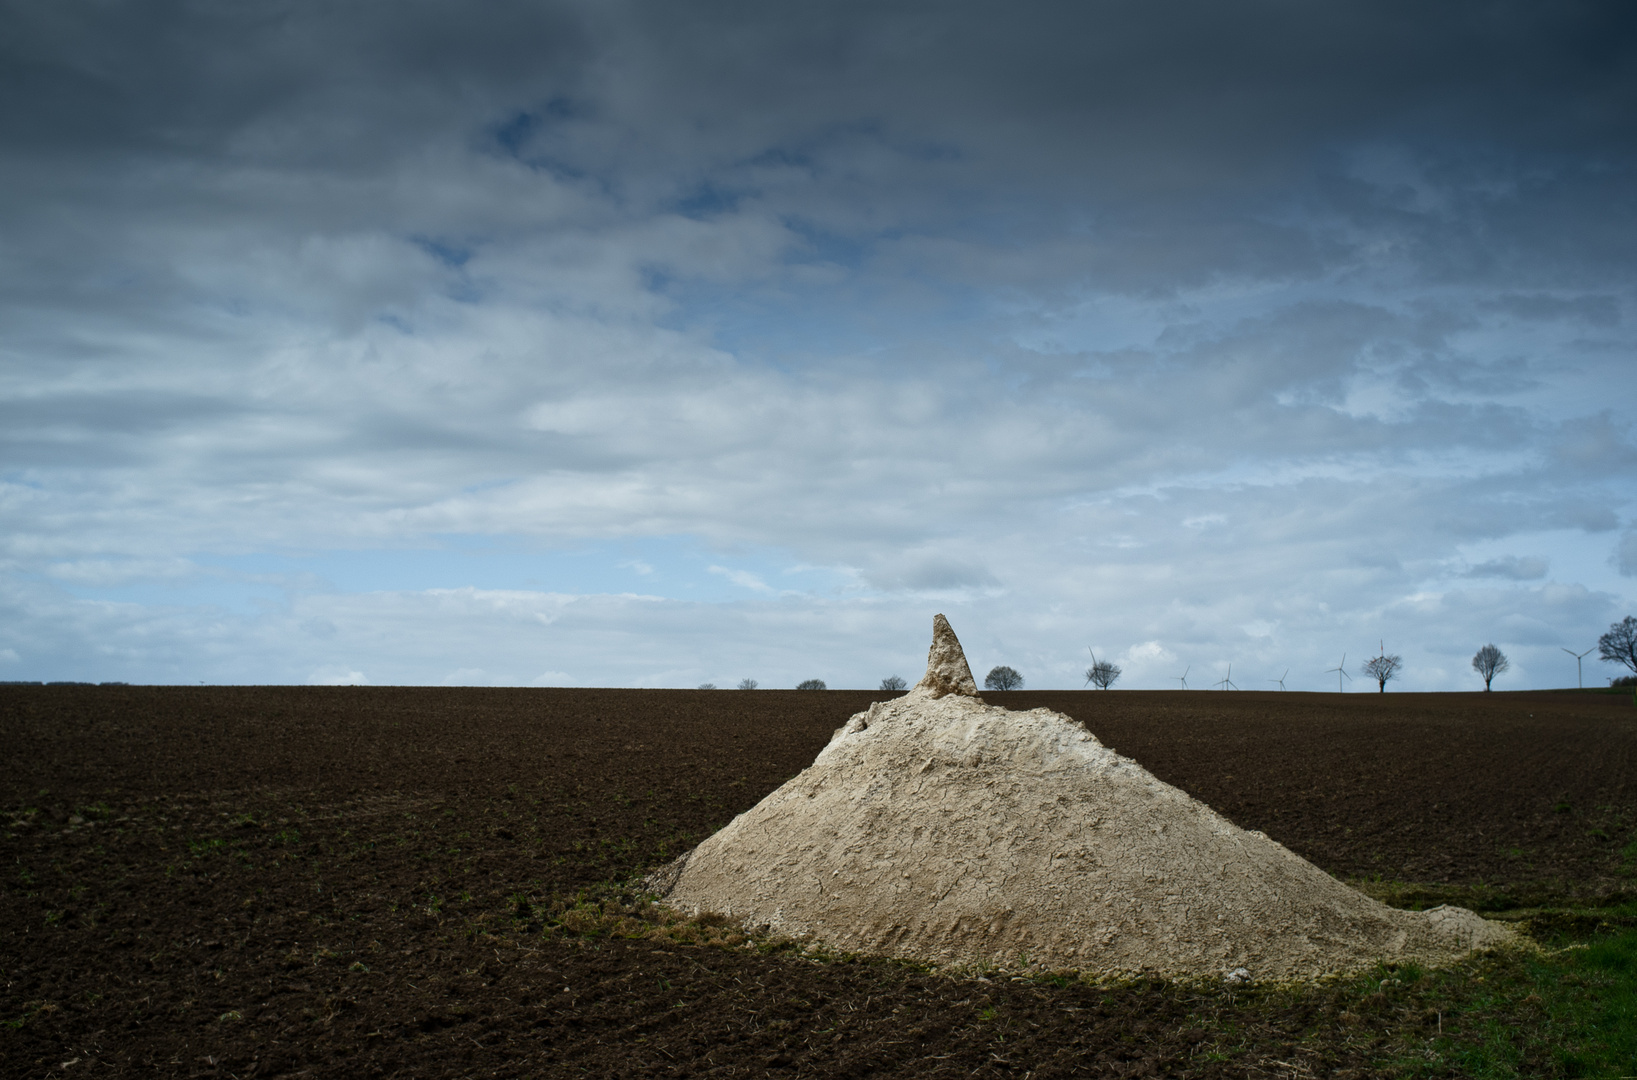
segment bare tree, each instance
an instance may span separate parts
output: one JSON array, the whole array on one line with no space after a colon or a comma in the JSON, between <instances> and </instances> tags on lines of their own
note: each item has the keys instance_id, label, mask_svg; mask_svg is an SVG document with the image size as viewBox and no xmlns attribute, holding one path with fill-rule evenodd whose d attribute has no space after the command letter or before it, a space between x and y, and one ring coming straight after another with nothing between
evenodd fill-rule
<instances>
[{"instance_id":1,"label":"bare tree","mask_svg":"<svg viewBox=\"0 0 1637 1080\"><path fill-rule=\"evenodd\" d=\"M1621 663L1637 674L1637 618L1628 615L1620 622L1611 625L1610 630L1599 638L1598 645L1600 661ZM1634 685L1634 703L1637 703L1637 685Z\"/></svg>"},{"instance_id":2,"label":"bare tree","mask_svg":"<svg viewBox=\"0 0 1637 1080\"><path fill-rule=\"evenodd\" d=\"M823 680L814 678L802 681L795 688L799 690L826 690L827 686Z\"/></svg>"},{"instance_id":3,"label":"bare tree","mask_svg":"<svg viewBox=\"0 0 1637 1080\"><path fill-rule=\"evenodd\" d=\"M1096 685L1099 689L1106 690L1122 675L1122 668L1107 661L1098 661L1093 650L1088 645L1088 651L1092 659L1092 666L1085 670L1086 683ZM1182 686L1186 689L1185 675Z\"/></svg>"},{"instance_id":4,"label":"bare tree","mask_svg":"<svg viewBox=\"0 0 1637 1080\"><path fill-rule=\"evenodd\" d=\"M901 691L906 689L907 684L904 679L896 675L892 675L882 680L880 686L880 690L885 691Z\"/></svg>"},{"instance_id":5,"label":"bare tree","mask_svg":"<svg viewBox=\"0 0 1637 1080\"><path fill-rule=\"evenodd\" d=\"M1364 673L1378 681L1379 692L1384 692L1386 682L1394 679L1403 666L1401 657L1395 654L1384 654L1384 648L1382 654L1370 659L1364 666Z\"/></svg>"},{"instance_id":6,"label":"bare tree","mask_svg":"<svg viewBox=\"0 0 1637 1080\"><path fill-rule=\"evenodd\" d=\"M1086 682L1106 691L1122 675L1122 668L1106 660L1097 661L1093 655L1093 665L1085 670Z\"/></svg>"},{"instance_id":7,"label":"bare tree","mask_svg":"<svg viewBox=\"0 0 1637 1080\"><path fill-rule=\"evenodd\" d=\"M737 689L742 690L753 690L758 688L759 684L756 680L749 678L744 678L737 684Z\"/></svg>"},{"instance_id":8,"label":"bare tree","mask_svg":"<svg viewBox=\"0 0 1637 1080\"><path fill-rule=\"evenodd\" d=\"M703 690L714 690L718 688L713 683L707 682L699 685L696 689Z\"/></svg>"},{"instance_id":9,"label":"bare tree","mask_svg":"<svg viewBox=\"0 0 1637 1080\"><path fill-rule=\"evenodd\" d=\"M1477 651L1472 660L1472 668L1478 672L1485 682L1485 692L1491 691L1490 683L1493 677L1509 669L1509 662L1504 653L1493 644L1487 644Z\"/></svg>"},{"instance_id":10,"label":"bare tree","mask_svg":"<svg viewBox=\"0 0 1637 1080\"><path fill-rule=\"evenodd\" d=\"M1024 684L1024 677L1017 671L1009 666L1002 665L992 668L985 678L984 685L986 689L1003 691L1021 689Z\"/></svg>"}]
</instances>

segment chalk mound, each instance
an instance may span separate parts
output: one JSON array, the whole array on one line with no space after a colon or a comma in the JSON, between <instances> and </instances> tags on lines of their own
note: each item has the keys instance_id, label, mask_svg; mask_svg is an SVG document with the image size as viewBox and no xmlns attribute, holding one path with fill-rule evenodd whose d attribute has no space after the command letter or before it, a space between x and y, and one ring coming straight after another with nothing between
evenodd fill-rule
<instances>
[{"instance_id":1,"label":"chalk mound","mask_svg":"<svg viewBox=\"0 0 1637 1080\"><path fill-rule=\"evenodd\" d=\"M939 614L926 676L908 695L853 716L807 769L649 881L667 903L688 912L715 911L750 925L833 948L930 962L1071 969L1112 975L1223 976L1242 968L1254 979L1300 979L1367 968L1379 961L1448 962L1474 949L1510 941L1511 931L1462 908L1443 907L1419 914L1389 908L1351 889L1259 832L1244 830L1105 746L1071 719L1045 709L1015 712L982 703L954 632Z\"/></svg>"}]
</instances>

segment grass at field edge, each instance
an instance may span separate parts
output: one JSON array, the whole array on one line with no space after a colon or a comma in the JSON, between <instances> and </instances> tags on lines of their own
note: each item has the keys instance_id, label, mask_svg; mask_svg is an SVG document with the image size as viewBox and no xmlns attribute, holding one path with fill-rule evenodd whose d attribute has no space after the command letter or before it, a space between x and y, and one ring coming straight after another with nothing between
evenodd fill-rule
<instances>
[{"instance_id":1,"label":"grass at field edge","mask_svg":"<svg viewBox=\"0 0 1637 1080\"><path fill-rule=\"evenodd\" d=\"M1364 974L1309 985L1293 984L1225 988L1203 996L1200 984L1170 983L1171 991L1194 1002L1210 1001L1192 1017L1211 1037L1207 1057L1224 1062L1253 1059L1271 1022L1314 1051L1354 1034L1393 1033L1372 1055L1381 1074L1410 1080L1455 1076L1486 1080L1533 1080L1537 1078L1631 1078L1637 1071L1637 904L1627 901L1596 907L1546 907L1506 913L1522 937L1518 947L1486 951L1444 968L1429 969L1413 964L1384 964ZM799 953L818 962L866 962L896 965L908 962L841 956L744 932L717 916L685 919L641 897L635 880L558 899L550 911L521 908L516 917L544 920L546 934L589 939L627 937L663 938L684 945ZM1398 883L1400 897L1459 891ZM1062 986L1077 980L1071 973L1039 973L1030 980ZM1419 902L1394 905L1419 908L1432 905ZM973 976L974 972L948 972L953 977Z\"/></svg>"}]
</instances>

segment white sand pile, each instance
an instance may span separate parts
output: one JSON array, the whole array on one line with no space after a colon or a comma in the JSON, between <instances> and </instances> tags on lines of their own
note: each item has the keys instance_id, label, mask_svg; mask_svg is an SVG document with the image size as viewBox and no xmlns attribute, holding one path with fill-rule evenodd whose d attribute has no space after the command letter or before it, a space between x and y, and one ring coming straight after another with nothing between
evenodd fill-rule
<instances>
[{"instance_id":1,"label":"white sand pile","mask_svg":"<svg viewBox=\"0 0 1637 1080\"><path fill-rule=\"evenodd\" d=\"M908 695L853 716L807 769L649 881L670 905L692 913L713 910L755 927L844 950L946 963L984 963L1116 974L1148 972L1174 976L1220 976L1244 968L1253 979L1297 979L1356 970L1380 961L1447 962L1475 948L1505 942L1512 932L1461 908L1442 907L1421 914L1391 909L1353 890L1258 832L1243 831L1193 798L1111 751L1071 719L1044 709L1018 713L982 703L954 633L939 614L926 676Z\"/></svg>"}]
</instances>

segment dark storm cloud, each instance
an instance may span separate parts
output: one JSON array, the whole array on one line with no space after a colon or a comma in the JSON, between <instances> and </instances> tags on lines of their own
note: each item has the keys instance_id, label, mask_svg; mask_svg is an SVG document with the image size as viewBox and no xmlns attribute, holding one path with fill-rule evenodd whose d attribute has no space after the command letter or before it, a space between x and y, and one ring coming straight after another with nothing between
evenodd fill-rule
<instances>
[{"instance_id":1,"label":"dark storm cloud","mask_svg":"<svg viewBox=\"0 0 1637 1080\"><path fill-rule=\"evenodd\" d=\"M214 3L175 1L129 3L5 4L6 38L0 58L6 108L0 115L0 131L10 144L41 152L107 158L134 154L335 164L368 160L476 110L504 108L516 94L549 92L552 78L569 78L585 48L576 18L547 4L485 4L465 10L445 3ZM238 140L256 132L265 140Z\"/></svg>"},{"instance_id":2,"label":"dark storm cloud","mask_svg":"<svg viewBox=\"0 0 1637 1080\"><path fill-rule=\"evenodd\" d=\"M1636 13L1608 4L940 4L301 4L12 4L6 7L0 121L15 183L40 159L76 163L90 192L169 162L221 169L259 166L319 176L378 173L439 139L478 143L588 188L702 215L758 199L819 235L872 245L904 230L950 232L949 213L965 215L955 234L1048 235L1068 228L1096 239L1080 254L1088 274L1158 288L1193 259L1208 269L1305 271L1357 248L1352 229L1414 247L1429 268L1470 272L1529 250L1562 262L1629 258L1633 231L1628 200L1609 197L1629 180L1637 129ZM334 191L303 208L275 199L269 211L322 218ZM257 195L218 188L196 210ZM1129 266L1099 265L1098 252L1144 253ZM173 175L179 197L206 178Z\"/></svg>"},{"instance_id":3,"label":"dark storm cloud","mask_svg":"<svg viewBox=\"0 0 1637 1080\"><path fill-rule=\"evenodd\" d=\"M1165 289L1215 273L1310 274L1392 244L1437 278L1525 268L1551 283L1591 259L1605 264L1629 257L1635 232L1627 204L1614 193L1632 180L1630 146L1637 145L1637 86L1632 15L1607 6L1187 5L1106 4L987 7L835 5L758 21L750 8L657 5L628 16L628 53L642 62L615 69L622 86L606 95L608 121L646 136L628 142L576 142L573 123L540 139L568 159L617 150L641 172L644 154L718 175L827 231L881 242L881 223L981 241L1002 234L1023 251L1067 229L1083 240L1064 254L1086 279L1140 289ZM798 204L783 203L768 155L819 183Z\"/></svg>"}]
</instances>

